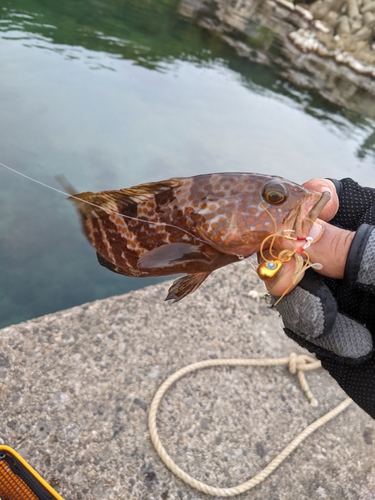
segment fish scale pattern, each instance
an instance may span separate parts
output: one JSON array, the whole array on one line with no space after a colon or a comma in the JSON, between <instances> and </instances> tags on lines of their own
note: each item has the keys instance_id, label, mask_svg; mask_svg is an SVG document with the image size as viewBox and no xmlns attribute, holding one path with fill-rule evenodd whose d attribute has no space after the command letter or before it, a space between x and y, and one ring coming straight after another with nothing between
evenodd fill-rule
<instances>
[{"instance_id":1,"label":"fish scale pattern","mask_svg":"<svg viewBox=\"0 0 375 500\"><path fill-rule=\"evenodd\" d=\"M169 290L167 300L177 301L194 292L213 271L257 252L266 238L292 230L298 236L303 238L308 234L327 197L279 177L253 173L233 173L204 174L198 176L147 183L124 189L94 193L88 192L76 194L68 186L66 191L72 194L71 201L75 204L81 218L83 232L97 253L99 263L113 272L134 277L151 277L184 274L188 276L177 279Z\"/></svg>"}]
</instances>

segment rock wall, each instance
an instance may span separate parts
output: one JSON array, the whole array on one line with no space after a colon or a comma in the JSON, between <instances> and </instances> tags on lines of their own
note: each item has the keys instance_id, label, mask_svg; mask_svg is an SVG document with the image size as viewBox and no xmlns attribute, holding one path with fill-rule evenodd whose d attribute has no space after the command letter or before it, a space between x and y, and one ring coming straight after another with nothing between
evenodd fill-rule
<instances>
[{"instance_id":1,"label":"rock wall","mask_svg":"<svg viewBox=\"0 0 375 500\"><path fill-rule=\"evenodd\" d=\"M199 25L213 32L235 48L239 55L259 63L277 65L282 76L298 85L317 90L326 98L334 103L360 113L371 118L375 118L375 1L365 0L318 0L312 3L294 4L286 0L204 0L200 1L188 0L181 0L179 11L183 16L191 18Z\"/></svg>"}]
</instances>

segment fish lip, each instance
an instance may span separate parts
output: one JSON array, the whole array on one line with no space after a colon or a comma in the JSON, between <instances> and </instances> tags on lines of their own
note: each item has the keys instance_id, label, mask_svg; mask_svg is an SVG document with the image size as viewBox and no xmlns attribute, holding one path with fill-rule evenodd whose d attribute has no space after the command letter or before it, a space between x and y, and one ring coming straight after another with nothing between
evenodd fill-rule
<instances>
[{"instance_id":1,"label":"fish lip","mask_svg":"<svg viewBox=\"0 0 375 500\"><path fill-rule=\"evenodd\" d=\"M311 194L310 199L304 206L300 207L299 213L296 218L295 228L295 236L298 237L302 237L302 238L307 236L313 224L325 206L331 199L331 194L328 190L321 193L313 191L309 194ZM313 203L319 193L320 195L317 201L311 206L311 201Z\"/></svg>"}]
</instances>

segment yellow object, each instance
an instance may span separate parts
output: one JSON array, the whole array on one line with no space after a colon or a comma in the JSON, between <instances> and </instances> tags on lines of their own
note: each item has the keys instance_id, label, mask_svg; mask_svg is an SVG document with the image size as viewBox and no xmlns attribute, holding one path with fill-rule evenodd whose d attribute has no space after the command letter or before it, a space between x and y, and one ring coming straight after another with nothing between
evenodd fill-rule
<instances>
[{"instance_id":1,"label":"yellow object","mask_svg":"<svg viewBox=\"0 0 375 500\"><path fill-rule=\"evenodd\" d=\"M5 445L0 445L0 498L3 500L64 500L15 450Z\"/></svg>"},{"instance_id":2,"label":"yellow object","mask_svg":"<svg viewBox=\"0 0 375 500\"><path fill-rule=\"evenodd\" d=\"M258 267L257 272L259 276L262 280L266 280L274 277L280 269L282 265L282 264L281 260L277 259L278 260L269 260L263 263Z\"/></svg>"}]
</instances>

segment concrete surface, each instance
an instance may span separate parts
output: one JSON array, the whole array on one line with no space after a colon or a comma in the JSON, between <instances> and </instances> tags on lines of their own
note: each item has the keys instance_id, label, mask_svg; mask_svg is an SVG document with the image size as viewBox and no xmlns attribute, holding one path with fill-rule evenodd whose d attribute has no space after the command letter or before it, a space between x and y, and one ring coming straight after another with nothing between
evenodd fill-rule
<instances>
[{"instance_id":1,"label":"concrete surface","mask_svg":"<svg viewBox=\"0 0 375 500\"><path fill-rule=\"evenodd\" d=\"M162 463L152 447L147 430L147 409L155 390L170 373L191 362L214 357L283 357L293 350L302 351L283 335L278 315L248 296L251 289L264 290L247 262L242 262L217 272L192 296L173 306L164 302L168 283L81 306L0 330L1 439L14 448L66 499L138 499L177 500L210 498L180 482ZM307 374L312 390L321 402L315 409L308 405L296 379L284 367L272 368L216 368L200 371L181 380L167 394L160 411L159 428L163 444L181 467L197 478L217 486L232 486L248 479L256 473L302 429L344 399L345 395L322 369ZM264 483L237 498L282 500L299 499L375 499L375 422L353 403L344 413L308 438Z\"/></svg>"}]
</instances>

